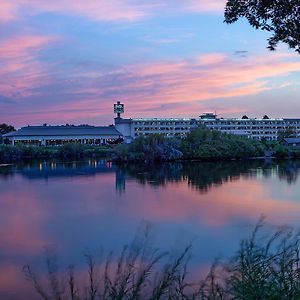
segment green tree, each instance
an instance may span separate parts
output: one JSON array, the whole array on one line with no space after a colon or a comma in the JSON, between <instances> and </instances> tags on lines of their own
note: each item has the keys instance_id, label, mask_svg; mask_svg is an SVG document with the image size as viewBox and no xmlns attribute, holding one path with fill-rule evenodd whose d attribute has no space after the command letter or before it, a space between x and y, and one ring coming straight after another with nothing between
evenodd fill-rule
<instances>
[{"instance_id":1,"label":"green tree","mask_svg":"<svg viewBox=\"0 0 300 300\"><path fill-rule=\"evenodd\" d=\"M228 0L225 9L225 23L231 24L242 18L246 18L251 26L255 28L271 32L272 36L268 40L268 48L271 50L275 50L279 42L286 43L290 48L295 49L296 52L300 53L300 4L299 0Z\"/></svg>"},{"instance_id":2,"label":"green tree","mask_svg":"<svg viewBox=\"0 0 300 300\"><path fill-rule=\"evenodd\" d=\"M6 123L2 123L1 125L0 123L0 143L4 142L3 141L3 139L2 135L3 135L12 131L15 131L15 128L13 126L5 124Z\"/></svg>"},{"instance_id":3,"label":"green tree","mask_svg":"<svg viewBox=\"0 0 300 300\"><path fill-rule=\"evenodd\" d=\"M179 150L180 146L180 140L173 138L168 138L158 134L150 134L152 135L138 137L130 144L122 144L117 146L114 150L114 159L118 161L145 161L149 162L158 161L165 161L178 159L182 157L182 152Z\"/></svg>"},{"instance_id":4,"label":"green tree","mask_svg":"<svg viewBox=\"0 0 300 300\"><path fill-rule=\"evenodd\" d=\"M245 137L236 135L223 133L219 131L210 129L206 127L200 127L197 129L193 130L183 139L182 144L182 151L185 158L218 159L238 158L242 158L258 156L262 155L263 151L263 145L259 142L251 140Z\"/></svg>"},{"instance_id":5,"label":"green tree","mask_svg":"<svg viewBox=\"0 0 300 300\"><path fill-rule=\"evenodd\" d=\"M5 134L10 132L15 131L15 129L12 125L8 125L4 123L2 124L0 124L0 134L4 135Z\"/></svg>"}]
</instances>

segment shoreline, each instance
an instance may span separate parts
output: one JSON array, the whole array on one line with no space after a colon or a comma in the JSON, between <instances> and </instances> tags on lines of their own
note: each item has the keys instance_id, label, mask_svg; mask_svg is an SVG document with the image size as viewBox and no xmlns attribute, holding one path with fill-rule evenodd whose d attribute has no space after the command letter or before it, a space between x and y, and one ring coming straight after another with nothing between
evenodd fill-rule
<instances>
[{"instance_id":1,"label":"shoreline","mask_svg":"<svg viewBox=\"0 0 300 300\"><path fill-rule=\"evenodd\" d=\"M62 161L81 161L85 159L89 159L93 158L104 159L109 162L112 162L118 165L135 164L143 164L148 165L153 163L158 164L168 163L201 162L228 162L260 160L281 161L293 160L297 160L299 158L287 157L281 157L281 158L273 156L269 157L260 156L258 157L251 157L229 158L223 157L213 158L184 158L164 160L126 160L119 160L113 159L113 157L111 149L107 149L107 151L95 152L81 155L77 155L64 157L57 155L41 155L37 156L35 155L31 156L29 155L16 158L17 157L13 157L4 161L0 161L0 167L6 167L14 165L17 163L20 163L37 160L42 160L49 161L54 159L58 159Z\"/></svg>"}]
</instances>

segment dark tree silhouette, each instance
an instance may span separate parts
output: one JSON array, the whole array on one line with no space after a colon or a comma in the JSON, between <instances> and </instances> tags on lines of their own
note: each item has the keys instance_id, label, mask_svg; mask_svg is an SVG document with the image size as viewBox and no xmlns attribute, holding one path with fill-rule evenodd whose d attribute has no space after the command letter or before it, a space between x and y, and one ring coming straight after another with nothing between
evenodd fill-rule
<instances>
[{"instance_id":1,"label":"dark tree silhouette","mask_svg":"<svg viewBox=\"0 0 300 300\"><path fill-rule=\"evenodd\" d=\"M1 136L12 131L15 131L15 128L13 126L5 124L6 123L2 123L1 125L0 123L0 144L4 143L3 142L3 137Z\"/></svg>"},{"instance_id":2,"label":"dark tree silhouette","mask_svg":"<svg viewBox=\"0 0 300 300\"><path fill-rule=\"evenodd\" d=\"M257 29L265 30L271 32L272 36L268 40L268 48L271 50L275 50L279 42L286 43L290 48L295 49L296 52L300 53L300 1L298 0L228 0L225 9L225 23L231 24L235 22L240 18L246 18L251 26Z\"/></svg>"},{"instance_id":3,"label":"dark tree silhouette","mask_svg":"<svg viewBox=\"0 0 300 300\"><path fill-rule=\"evenodd\" d=\"M5 123L1 124L0 125L0 134L4 134L8 133L12 131L15 131L15 128L13 126L5 124Z\"/></svg>"}]
</instances>

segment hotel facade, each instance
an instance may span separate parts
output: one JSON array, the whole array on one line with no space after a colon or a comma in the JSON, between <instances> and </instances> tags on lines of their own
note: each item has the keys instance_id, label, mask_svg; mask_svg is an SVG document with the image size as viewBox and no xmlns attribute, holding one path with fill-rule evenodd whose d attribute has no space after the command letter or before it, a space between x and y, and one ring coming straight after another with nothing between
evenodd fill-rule
<instances>
[{"instance_id":1,"label":"hotel facade","mask_svg":"<svg viewBox=\"0 0 300 300\"><path fill-rule=\"evenodd\" d=\"M226 133L240 135L255 140L261 140L263 139L271 141L277 140L278 132L291 128L295 132L296 137L300 137L300 119L286 118L269 118L265 116L262 118L248 118L245 116L241 118L220 118L215 114L211 113L207 113L195 118L122 118L121 115L124 111L124 105L119 102L114 105L114 112L117 116L114 120L114 126L65 126L28 126L7 134L2 137L9 143L14 144L20 143L27 144L33 144L42 146L61 145L67 143L77 143L95 145L101 145L123 141L129 143L139 136L146 136L150 134L162 134L168 137L183 137L192 130L200 126L205 126L208 128Z\"/></svg>"},{"instance_id":2,"label":"hotel facade","mask_svg":"<svg viewBox=\"0 0 300 300\"><path fill-rule=\"evenodd\" d=\"M281 131L291 128L295 132L297 137L300 137L300 119L288 118L270 118L267 116L260 118L249 118L246 116L239 118L219 118L215 113L205 113L198 117L194 118L133 118L127 119L121 118L121 115L124 111L124 107L119 107L119 111L115 109L117 116L115 119L115 127L123 136L125 142L129 143L138 136L145 136L151 134L162 134L169 137L183 137L189 132L197 127L204 126L211 129L220 131L224 133L240 135L247 137L254 140L261 140L263 139L271 141L277 140L278 134Z\"/></svg>"},{"instance_id":3,"label":"hotel facade","mask_svg":"<svg viewBox=\"0 0 300 300\"><path fill-rule=\"evenodd\" d=\"M79 126L69 125L55 126L45 125L43 126L29 126L23 127L16 131L3 135L4 140L8 143L14 145L20 144L42 146L59 146L70 143L74 143L97 146L116 143L123 140L122 138L122 134L116 130L114 126L91 126L83 125Z\"/></svg>"}]
</instances>

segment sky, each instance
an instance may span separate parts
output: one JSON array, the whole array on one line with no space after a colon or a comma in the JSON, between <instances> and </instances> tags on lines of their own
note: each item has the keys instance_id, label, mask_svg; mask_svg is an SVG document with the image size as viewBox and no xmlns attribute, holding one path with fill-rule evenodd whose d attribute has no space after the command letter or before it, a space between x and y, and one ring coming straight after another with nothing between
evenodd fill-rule
<instances>
[{"instance_id":1,"label":"sky","mask_svg":"<svg viewBox=\"0 0 300 300\"><path fill-rule=\"evenodd\" d=\"M113 123L113 103L120 101L125 104L125 117L196 117L205 112L214 112L223 117L240 117L245 114L251 117L261 117L266 114L270 117L300 117L300 56L283 44L274 53L266 49L268 33L253 29L243 20L231 25L223 23L225 0L50 0L0 0L0 123L7 123L17 127L44 124L78 124L107 125Z\"/></svg>"}]
</instances>

